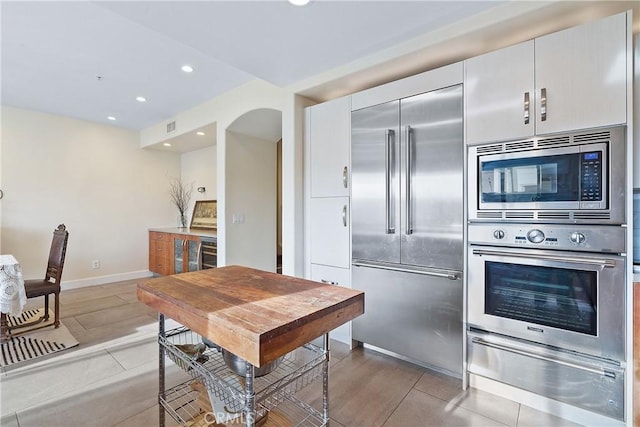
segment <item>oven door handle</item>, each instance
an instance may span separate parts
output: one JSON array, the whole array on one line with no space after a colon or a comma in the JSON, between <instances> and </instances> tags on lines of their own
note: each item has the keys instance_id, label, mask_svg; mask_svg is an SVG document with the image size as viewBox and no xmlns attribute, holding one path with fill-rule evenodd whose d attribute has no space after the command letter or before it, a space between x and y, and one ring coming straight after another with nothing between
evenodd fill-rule
<instances>
[{"instance_id":1,"label":"oven door handle","mask_svg":"<svg viewBox=\"0 0 640 427\"><path fill-rule=\"evenodd\" d=\"M614 371L606 370L603 368L596 367L551 357L537 353L534 351L526 351L518 349L502 344L487 341L481 338L473 337L472 339L472 343L512 353L545 361L559 364L576 369L590 372L601 376L614 377L616 375Z\"/></svg>"},{"instance_id":2,"label":"oven door handle","mask_svg":"<svg viewBox=\"0 0 640 427\"><path fill-rule=\"evenodd\" d=\"M526 254L517 252L484 250L480 249L474 249L472 254L481 256L485 255L490 256L506 256L520 258L544 260L595 265L607 268L612 268L616 267L616 261L608 259L588 258L583 258L560 255L532 254Z\"/></svg>"}]
</instances>

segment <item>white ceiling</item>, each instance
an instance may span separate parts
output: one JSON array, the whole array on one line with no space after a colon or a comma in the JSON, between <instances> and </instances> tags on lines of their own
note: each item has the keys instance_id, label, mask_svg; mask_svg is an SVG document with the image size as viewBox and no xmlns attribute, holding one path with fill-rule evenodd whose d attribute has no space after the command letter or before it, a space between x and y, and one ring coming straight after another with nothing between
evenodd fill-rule
<instances>
[{"instance_id":1,"label":"white ceiling","mask_svg":"<svg viewBox=\"0 0 640 427\"><path fill-rule=\"evenodd\" d=\"M243 1L16 1L0 0L1 30L1 105L52 113L137 130L157 124L255 78L259 78L317 100L323 100L458 60L502 46L633 7L637 24L639 2L593 1L542 2L522 1L386 1L312 0L308 6L296 7L283 0ZM186 145L192 148L211 144L204 139L195 139ZM186 63L192 65L196 71L186 75L179 68ZM135 96L146 96L147 103L136 102ZM216 133L214 123L206 134ZM106 120L109 115L117 117L115 122Z\"/></svg>"},{"instance_id":2,"label":"white ceiling","mask_svg":"<svg viewBox=\"0 0 640 427\"><path fill-rule=\"evenodd\" d=\"M479 1L338 1L314 0L306 7L295 7L284 0L272 1L5 1L1 1L2 79L2 105L12 106L57 114L134 129L149 127L255 78L259 78L284 87L469 16L500 3ZM184 64L191 64L196 70L191 74L184 74L179 68ZM145 104L134 100L140 95L148 98ZM106 121L109 115L117 117L117 122Z\"/></svg>"}]
</instances>

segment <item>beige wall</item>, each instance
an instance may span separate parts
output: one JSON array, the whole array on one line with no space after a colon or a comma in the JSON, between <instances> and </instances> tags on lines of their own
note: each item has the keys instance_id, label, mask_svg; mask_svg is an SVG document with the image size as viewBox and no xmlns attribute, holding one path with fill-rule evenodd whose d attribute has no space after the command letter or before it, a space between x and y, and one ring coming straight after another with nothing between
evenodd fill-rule
<instances>
[{"instance_id":1,"label":"beige wall","mask_svg":"<svg viewBox=\"0 0 640 427\"><path fill-rule=\"evenodd\" d=\"M188 221L191 221L194 205L197 200L213 200L217 199L217 179L216 174L217 164L217 156L216 145L182 154L181 159L181 176L184 183L189 184L193 184L193 191L188 210ZM197 192L197 187L205 187L205 193Z\"/></svg>"},{"instance_id":2,"label":"beige wall","mask_svg":"<svg viewBox=\"0 0 640 427\"><path fill-rule=\"evenodd\" d=\"M2 150L1 179L5 196L0 203L2 213L1 234L2 253L13 253L22 264L25 278L43 277L53 229L60 223L66 224L70 234L62 288L109 282L148 274L148 244L147 231L149 227L174 225L176 216L167 194L169 178L180 176L181 160L179 154L140 149L138 132L42 113L4 107L2 111ZM92 259L101 261L100 269L92 269Z\"/></svg>"},{"instance_id":3,"label":"beige wall","mask_svg":"<svg viewBox=\"0 0 640 427\"><path fill-rule=\"evenodd\" d=\"M276 214L277 178L276 161L277 153L276 142L263 140L227 131L226 140L226 164L228 165L226 181L226 265L236 264L275 272L276 264ZM240 222L233 222L234 216L243 218Z\"/></svg>"},{"instance_id":4,"label":"beige wall","mask_svg":"<svg viewBox=\"0 0 640 427\"><path fill-rule=\"evenodd\" d=\"M226 233L226 212L231 212L226 208L228 175L235 166L227 163L227 130L234 121L245 114L258 109L274 109L282 112L282 241L283 273L302 277L304 273L303 212L303 109L314 103L303 97L296 95L289 90L280 88L260 80L253 80L220 96L141 131L140 143L142 147L152 146L167 139L166 130L166 122L175 120L177 132L181 134L216 121L217 127L217 169L218 231L218 265L227 265L227 245L232 244Z\"/></svg>"}]
</instances>

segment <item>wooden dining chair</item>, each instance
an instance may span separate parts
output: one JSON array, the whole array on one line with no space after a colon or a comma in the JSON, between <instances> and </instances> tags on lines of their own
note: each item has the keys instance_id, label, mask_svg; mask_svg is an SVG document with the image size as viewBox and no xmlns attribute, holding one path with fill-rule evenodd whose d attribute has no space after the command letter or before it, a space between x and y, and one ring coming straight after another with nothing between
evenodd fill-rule
<instances>
[{"instance_id":1,"label":"wooden dining chair","mask_svg":"<svg viewBox=\"0 0 640 427\"><path fill-rule=\"evenodd\" d=\"M54 327L58 328L60 324L60 318L59 299L61 279L65 259L68 237L68 233L64 224L60 224L54 232L46 270L44 279L26 280L24 282L27 299L44 296L44 315L35 321L19 325L19 328L35 325L49 320L49 295L54 294L55 298L54 307Z\"/></svg>"}]
</instances>

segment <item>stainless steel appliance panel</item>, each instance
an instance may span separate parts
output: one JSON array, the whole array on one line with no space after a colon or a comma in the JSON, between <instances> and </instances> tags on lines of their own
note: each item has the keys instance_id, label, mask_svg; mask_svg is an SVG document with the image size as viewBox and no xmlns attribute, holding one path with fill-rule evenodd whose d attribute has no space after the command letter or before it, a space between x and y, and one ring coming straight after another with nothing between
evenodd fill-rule
<instances>
[{"instance_id":1,"label":"stainless steel appliance panel","mask_svg":"<svg viewBox=\"0 0 640 427\"><path fill-rule=\"evenodd\" d=\"M200 269L217 268L217 238L201 237L199 258L200 264Z\"/></svg>"},{"instance_id":2,"label":"stainless steel appliance panel","mask_svg":"<svg viewBox=\"0 0 640 427\"><path fill-rule=\"evenodd\" d=\"M478 331L469 331L468 336L468 368L469 372L505 383L591 411L620 420L624 420L624 369L617 364L560 351Z\"/></svg>"},{"instance_id":3,"label":"stainless steel appliance panel","mask_svg":"<svg viewBox=\"0 0 640 427\"><path fill-rule=\"evenodd\" d=\"M351 202L352 224L352 256L356 259L373 260L400 263L400 194L399 171L400 154L399 152L400 138L398 134L399 112L399 101L393 101L352 112L352 191Z\"/></svg>"},{"instance_id":4,"label":"stainless steel appliance panel","mask_svg":"<svg viewBox=\"0 0 640 427\"><path fill-rule=\"evenodd\" d=\"M406 264L462 271L463 258L463 158L462 85L456 85L400 100L401 132L401 227L401 263Z\"/></svg>"},{"instance_id":5,"label":"stainless steel appliance panel","mask_svg":"<svg viewBox=\"0 0 640 427\"><path fill-rule=\"evenodd\" d=\"M599 357L615 360L625 360L625 325L623 311L625 304L625 257L599 253L585 253L545 250L520 250L516 248L503 248L488 246L470 246L468 278L468 324L474 327L535 342L567 349ZM487 267L490 263L513 267L513 282L520 282L524 285L522 291L501 285L499 291L506 299L514 302L512 307L506 307L498 313L488 313L491 303L487 298L496 297L487 281L494 280ZM538 283L527 275L536 267L558 272L558 280L548 275ZM591 326L577 327L571 324L580 317L586 322L596 322ZM586 283L586 274L595 279L595 286ZM572 310L562 309L564 303L571 303ZM561 323L566 321L566 327L560 327Z\"/></svg>"},{"instance_id":6,"label":"stainless steel appliance panel","mask_svg":"<svg viewBox=\"0 0 640 427\"><path fill-rule=\"evenodd\" d=\"M625 196L626 180L626 149L625 126L559 134L545 137L535 137L530 139L469 146L468 151L468 208L470 221L497 221L588 224L626 224L626 200ZM497 185L495 197L504 196L505 200L482 201L482 188L492 188L486 180L492 175L482 177L482 161L500 161L500 159L515 162L522 161L522 166L530 162L529 168L521 168L520 173L522 177L530 180L537 179L526 201L528 189L524 184L521 195L507 194L503 185ZM503 168L494 176L504 178L504 185L511 184L516 180L514 168ZM593 160L588 157L590 152L599 152L598 158ZM560 160L561 156L566 159L574 157L573 166L570 161ZM556 171L540 169L557 167ZM573 154L581 157L577 163ZM566 165L571 170L563 170Z\"/></svg>"},{"instance_id":7,"label":"stainless steel appliance panel","mask_svg":"<svg viewBox=\"0 0 640 427\"><path fill-rule=\"evenodd\" d=\"M463 326L462 321L462 281L456 274L448 274L441 277L415 272L394 271L378 268L354 266L352 268L352 280L355 287L366 292L366 305L365 314L354 320L352 326L353 339L367 343L422 362L435 368L460 375L462 367Z\"/></svg>"},{"instance_id":8,"label":"stainless steel appliance panel","mask_svg":"<svg viewBox=\"0 0 640 427\"><path fill-rule=\"evenodd\" d=\"M613 254L618 254L626 252L626 228L614 226L580 226L565 224L518 224L506 223L496 224L474 223L468 226L468 240L471 245L478 245L505 246L529 249L548 249L587 252L597 252Z\"/></svg>"}]
</instances>

